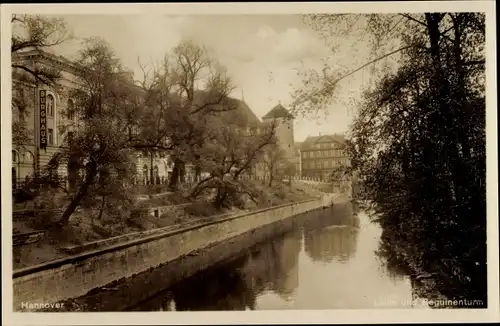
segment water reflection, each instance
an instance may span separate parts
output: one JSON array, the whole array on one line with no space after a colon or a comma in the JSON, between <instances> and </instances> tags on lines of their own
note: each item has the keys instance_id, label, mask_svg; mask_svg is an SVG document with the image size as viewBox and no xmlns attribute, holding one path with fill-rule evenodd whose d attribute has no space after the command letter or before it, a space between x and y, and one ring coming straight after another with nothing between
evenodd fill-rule
<instances>
[{"instance_id":1,"label":"water reflection","mask_svg":"<svg viewBox=\"0 0 500 326\"><path fill-rule=\"evenodd\" d=\"M410 281L393 270L389 271L380 261L375 253L380 237L380 231L364 214L354 215L351 205L339 205L334 208L303 216L302 220L292 232L275 238L248 250L246 254L220 266L206 270L180 283L166 291L137 306L133 310L149 311L158 310L164 311L207 310L237 310L367 308L384 307L384 301L397 299L401 302L411 301L412 294Z\"/></svg>"},{"instance_id":2,"label":"water reflection","mask_svg":"<svg viewBox=\"0 0 500 326\"><path fill-rule=\"evenodd\" d=\"M270 291L279 295L284 301L292 297L298 285L298 257L301 247L301 233L297 230L251 249L242 257L237 258L221 267L211 268L180 283L168 290L142 304L133 310L185 311L190 310L254 310L257 294Z\"/></svg>"},{"instance_id":3,"label":"water reflection","mask_svg":"<svg viewBox=\"0 0 500 326\"><path fill-rule=\"evenodd\" d=\"M314 261L329 263L334 260L345 263L355 254L356 250L359 220L358 217L353 215L352 209L352 205L339 205L327 211L329 211L323 218L308 220L304 225L304 248L307 255Z\"/></svg>"}]
</instances>

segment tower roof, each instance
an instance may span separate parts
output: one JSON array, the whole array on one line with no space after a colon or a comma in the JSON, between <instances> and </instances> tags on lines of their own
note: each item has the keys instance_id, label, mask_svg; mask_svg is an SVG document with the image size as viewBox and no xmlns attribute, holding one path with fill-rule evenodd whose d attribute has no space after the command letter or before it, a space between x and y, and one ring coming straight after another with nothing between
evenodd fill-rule
<instances>
[{"instance_id":1,"label":"tower roof","mask_svg":"<svg viewBox=\"0 0 500 326\"><path fill-rule=\"evenodd\" d=\"M280 104L278 104L273 108L265 115L261 118L263 119L278 118L294 118L294 116L288 112L288 110Z\"/></svg>"}]
</instances>

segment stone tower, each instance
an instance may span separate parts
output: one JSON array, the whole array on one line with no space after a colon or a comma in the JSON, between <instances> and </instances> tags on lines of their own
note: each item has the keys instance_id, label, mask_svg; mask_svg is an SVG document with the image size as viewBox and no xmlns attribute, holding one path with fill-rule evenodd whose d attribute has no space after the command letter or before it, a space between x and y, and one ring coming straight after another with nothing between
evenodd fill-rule
<instances>
[{"instance_id":1,"label":"stone tower","mask_svg":"<svg viewBox=\"0 0 500 326\"><path fill-rule=\"evenodd\" d=\"M279 143L281 147L285 152L287 157L291 159L295 157L294 133L293 124L294 116L288 112L288 110L280 104L278 104L262 117L263 123L270 123L274 121L277 121L276 135L278 139Z\"/></svg>"}]
</instances>

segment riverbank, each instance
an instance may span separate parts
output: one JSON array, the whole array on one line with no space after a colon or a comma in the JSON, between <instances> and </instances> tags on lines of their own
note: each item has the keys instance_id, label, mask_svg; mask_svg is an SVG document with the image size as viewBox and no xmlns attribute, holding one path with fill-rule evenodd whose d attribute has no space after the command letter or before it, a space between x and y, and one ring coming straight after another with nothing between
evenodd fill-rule
<instances>
[{"instance_id":1,"label":"riverbank","mask_svg":"<svg viewBox=\"0 0 500 326\"><path fill-rule=\"evenodd\" d=\"M43 264L14 271L14 309L22 309L21 302L45 302L52 303L67 299L81 296L96 288L107 287L114 282L123 278L129 278L145 271L176 260L186 256L196 255L198 251L216 244L233 241L235 237L246 234L250 235L262 227L287 220L300 214L323 208L333 203L334 195L325 195L324 197L262 209L253 212L233 215L215 221L203 222L174 231L170 230L144 238L116 244Z\"/></svg>"},{"instance_id":2,"label":"riverbank","mask_svg":"<svg viewBox=\"0 0 500 326\"><path fill-rule=\"evenodd\" d=\"M125 216L119 219L103 217L99 220L94 218L96 212L79 211L71 218L70 223L61 230L51 228L59 216L57 212L31 216L27 215L15 218L13 222L14 230L22 233L43 231L43 235L34 242L15 246L13 252L13 266L15 270L70 256L72 252L67 248L75 248L93 242L99 242L107 239L119 237L128 234L134 234L134 237L140 237L142 233L148 232L159 229L177 229L204 220L212 220L232 214L242 213L317 197L320 193L309 187L297 183L290 185L277 183L272 188L257 182L255 186L259 191L260 195L257 199L257 203L247 201L243 207L219 210L214 209L212 205L206 201L190 202L177 193L171 193L138 202L137 209L153 208L157 206L165 207L162 214L144 214Z\"/></svg>"},{"instance_id":3,"label":"riverbank","mask_svg":"<svg viewBox=\"0 0 500 326\"><path fill-rule=\"evenodd\" d=\"M167 288L206 269L225 263L247 251L251 247L274 236L290 231L296 222L295 218L264 226L256 231L247 233L233 237L230 241L218 242L169 262L137 274L129 278L123 278L105 286L93 289L84 295L59 302L61 308L42 310L48 312L88 312L97 311L106 312L133 311L135 306L142 301L146 300ZM312 212L303 215L316 214ZM297 221L302 217L297 216Z\"/></svg>"}]
</instances>

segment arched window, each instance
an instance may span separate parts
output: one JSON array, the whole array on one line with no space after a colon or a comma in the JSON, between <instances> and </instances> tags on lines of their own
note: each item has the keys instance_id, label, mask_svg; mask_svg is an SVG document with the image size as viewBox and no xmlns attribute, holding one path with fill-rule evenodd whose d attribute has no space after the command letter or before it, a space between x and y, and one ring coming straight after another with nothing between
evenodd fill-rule
<instances>
[{"instance_id":1,"label":"arched window","mask_svg":"<svg viewBox=\"0 0 500 326\"><path fill-rule=\"evenodd\" d=\"M52 117L54 117L54 111L55 101L53 95L49 94L47 94L46 101L47 116Z\"/></svg>"},{"instance_id":2,"label":"arched window","mask_svg":"<svg viewBox=\"0 0 500 326\"><path fill-rule=\"evenodd\" d=\"M30 163L30 164L34 162L34 158L33 154L29 151L24 152L23 163Z\"/></svg>"},{"instance_id":3,"label":"arched window","mask_svg":"<svg viewBox=\"0 0 500 326\"><path fill-rule=\"evenodd\" d=\"M148 166L145 164L144 163L143 170L143 180L145 184L147 184L149 180L148 175Z\"/></svg>"},{"instance_id":4,"label":"arched window","mask_svg":"<svg viewBox=\"0 0 500 326\"><path fill-rule=\"evenodd\" d=\"M73 100L69 99L68 101L67 110L67 116L69 120L74 120L74 114L75 116L74 108L74 104Z\"/></svg>"},{"instance_id":5,"label":"arched window","mask_svg":"<svg viewBox=\"0 0 500 326\"><path fill-rule=\"evenodd\" d=\"M12 163L18 163L19 161L19 157L17 151L13 150L12 151Z\"/></svg>"}]
</instances>

